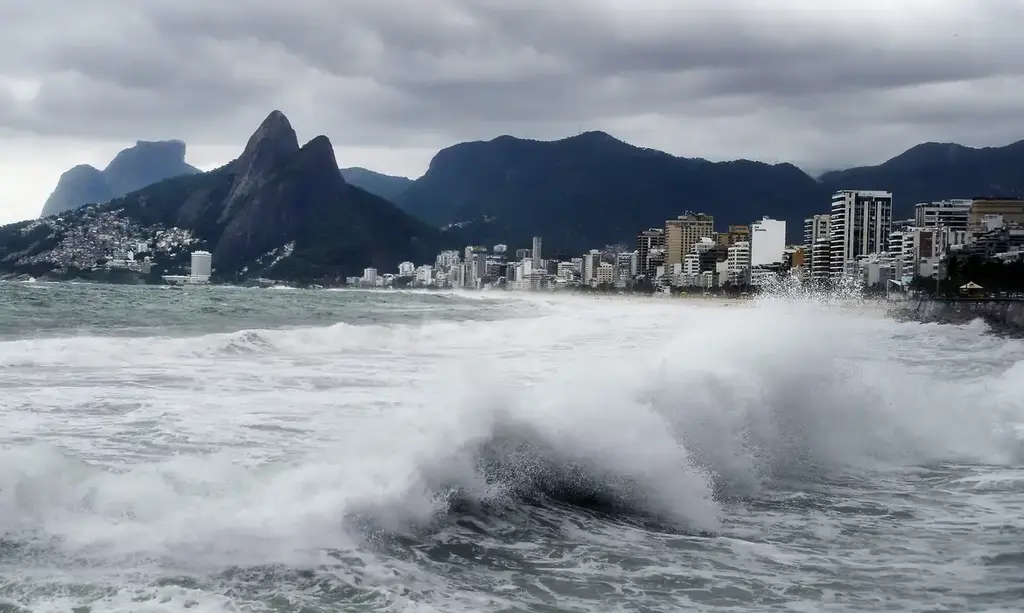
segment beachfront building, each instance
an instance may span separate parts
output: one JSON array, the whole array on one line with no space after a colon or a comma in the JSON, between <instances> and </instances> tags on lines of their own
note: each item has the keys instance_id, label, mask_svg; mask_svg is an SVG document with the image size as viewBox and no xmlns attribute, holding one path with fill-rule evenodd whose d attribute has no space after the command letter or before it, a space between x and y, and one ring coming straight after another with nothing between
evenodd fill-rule
<instances>
[{"instance_id":1,"label":"beachfront building","mask_svg":"<svg viewBox=\"0 0 1024 613\"><path fill-rule=\"evenodd\" d=\"M743 285L748 284L749 280L750 260L750 244L745 241L741 241L728 248L727 265L726 269L728 282L735 285Z\"/></svg>"},{"instance_id":2,"label":"beachfront building","mask_svg":"<svg viewBox=\"0 0 1024 613\"><path fill-rule=\"evenodd\" d=\"M682 263L684 256L691 251L693 245L702 238L714 236L714 218L710 215L695 213L687 213L673 220L666 221L664 235L666 253L664 263L667 268L671 269L673 265Z\"/></svg>"},{"instance_id":3,"label":"beachfront building","mask_svg":"<svg viewBox=\"0 0 1024 613\"><path fill-rule=\"evenodd\" d=\"M766 216L750 225L750 264L752 268L782 263L786 247L786 222L770 218Z\"/></svg>"},{"instance_id":4,"label":"beachfront building","mask_svg":"<svg viewBox=\"0 0 1024 613\"><path fill-rule=\"evenodd\" d=\"M851 274L859 276L860 270L857 261L863 257L887 251L892 219L892 194L886 191L864 190L840 190L833 195L829 222L830 244L830 278L834 281Z\"/></svg>"},{"instance_id":5,"label":"beachfront building","mask_svg":"<svg viewBox=\"0 0 1024 613\"><path fill-rule=\"evenodd\" d=\"M191 254L190 279L190 283L205 283L209 281L212 273L212 256L210 252L204 251L196 251Z\"/></svg>"}]
</instances>

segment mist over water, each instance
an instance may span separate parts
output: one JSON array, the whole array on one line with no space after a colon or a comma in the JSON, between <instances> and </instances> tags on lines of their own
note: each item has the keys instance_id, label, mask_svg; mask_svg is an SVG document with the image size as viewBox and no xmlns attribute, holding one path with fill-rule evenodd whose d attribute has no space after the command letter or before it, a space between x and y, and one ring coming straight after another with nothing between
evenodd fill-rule
<instances>
[{"instance_id":1,"label":"mist over water","mask_svg":"<svg viewBox=\"0 0 1024 613\"><path fill-rule=\"evenodd\" d=\"M0 284L0 587L0 609L120 611L569 610L1019 611L1024 563L1024 342L991 335L982 323L946 327L889 320L878 307L839 299L811 299L786 288L754 303L546 295L150 288Z\"/></svg>"}]
</instances>

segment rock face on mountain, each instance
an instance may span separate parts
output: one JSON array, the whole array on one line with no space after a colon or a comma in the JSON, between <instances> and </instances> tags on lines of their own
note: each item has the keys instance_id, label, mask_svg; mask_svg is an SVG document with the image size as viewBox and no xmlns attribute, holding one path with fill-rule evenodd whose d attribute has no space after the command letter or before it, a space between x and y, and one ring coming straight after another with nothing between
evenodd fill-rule
<instances>
[{"instance_id":1,"label":"rock face on mountain","mask_svg":"<svg viewBox=\"0 0 1024 613\"><path fill-rule=\"evenodd\" d=\"M405 177L393 176L375 172L361 167L353 167L340 170L343 176L347 182L383 198L393 201L412 185L413 180Z\"/></svg>"},{"instance_id":2,"label":"rock face on mountain","mask_svg":"<svg viewBox=\"0 0 1024 613\"><path fill-rule=\"evenodd\" d=\"M119 152L103 171L88 165L76 166L62 175L56 188L44 205L41 216L50 216L91 203L102 203L170 177L199 173L199 170L185 163L186 144L178 140L165 141L138 141L135 146Z\"/></svg>"},{"instance_id":3,"label":"rock face on mountain","mask_svg":"<svg viewBox=\"0 0 1024 613\"><path fill-rule=\"evenodd\" d=\"M743 160L716 164L702 159L679 158L663 152L632 146L601 132L590 132L558 141L546 142L503 136L487 142L462 143L438 152L426 173L395 201L406 211L436 225L459 224L480 243L528 244L533 233L543 235L545 244L577 251L620 241L631 243L639 230L659 225L691 209L715 215L717 224L750 223L766 214L796 222L816 210L829 199L824 187L792 164L773 165Z\"/></svg>"},{"instance_id":4,"label":"rock face on mountain","mask_svg":"<svg viewBox=\"0 0 1024 613\"><path fill-rule=\"evenodd\" d=\"M235 168L235 175L229 198L224 204L220 218L221 222L225 221L236 211L238 206L254 195L269 179L274 169L280 167L300 149L296 134L286 117L279 111L274 111L268 116L249 140L242 154L233 164Z\"/></svg>"},{"instance_id":5,"label":"rock face on mountain","mask_svg":"<svg viewBox=\"0 0 1024 613\"><path fill-rule=\"evenodd\" d=\"M176 227L188 230L213 253L214 274L226 280L258 275L313 282L319 280L333 282L346 276L360 275L366 266L390 271L402 260L422 261L432 259L443 243L442 233L411 217L387 201L346 183L339 170L329 138L320 135L300 148L291 125L283 114L274 110L251 137L240 157L218 169L200 174L169 179L113 200L106 206L145 227Z\"/></svg>"}]
</instances>

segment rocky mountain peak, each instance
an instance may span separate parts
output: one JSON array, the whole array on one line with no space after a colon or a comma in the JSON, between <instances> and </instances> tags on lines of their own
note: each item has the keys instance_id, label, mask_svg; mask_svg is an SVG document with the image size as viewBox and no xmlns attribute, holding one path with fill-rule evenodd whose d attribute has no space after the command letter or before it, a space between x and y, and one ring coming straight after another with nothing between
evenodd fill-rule
<instances>
[{"instance_id":1,"label":"rocky mountain peak","mask_svg":"<svg viewBox=\"0 0 1024 613\"><path fill-rule=\"evenodd\" d=\"M303 160L303 164L309 165L311 170L322 171L332 175L336 173L339 179L344 184L344 179L338 168L333 146L327 136L320 135L310 141L300 149L299 155L299 159Z\"/></svg>"},{"instance_id":2,"label":"rocky mountain peak","mask_svg":"<svg viewBox=\"0 0 1024 613\"><path fill-rule=\"evenodd\" d=\"M60 213L88 203L106 202L114 196L101 171L89 164L82 164L69 169L61 175L54 190L45 202L42 212L43 217Z\"/></svg>"},{"instance_id":3,"label":"rocky mountain peak","mask_svg":"<svg viewBox=\"0 0 1024 613\"><path fill-rule=\"evenodd\" d=\"M241 155L235 162L235 179L220 216L221 221L227 220L242 202L252 195L268 180L270 172L281 165L299 150L297 135L286 116L280 110L274 110L265 119L249 139Z\"/></svg>"}]
</instances>

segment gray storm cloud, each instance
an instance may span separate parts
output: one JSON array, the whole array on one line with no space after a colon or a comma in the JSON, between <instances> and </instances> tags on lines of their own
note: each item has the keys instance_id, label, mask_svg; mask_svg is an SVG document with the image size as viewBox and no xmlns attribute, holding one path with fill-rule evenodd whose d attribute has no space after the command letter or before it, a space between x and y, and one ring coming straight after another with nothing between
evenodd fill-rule
<instances>
[{"instance_id":1,"label":"gray storm cloud","mask_svg":"<svg viewBox=\"0 0 1024 613\"><path fill-rule=\"evenodd\" d=\"M456 141L508 133L544 138L562 137L582 127L606 129L626 139L688 155L782 159L831 165L877 160L923 140L959 140L968 144L1001 144L1024 136L1024 117L1017 112L1017 100L1024 87L1024 46L1015 30L1024 20L1023 3L1009 0L779 1L761 4L742 0L562 0L558 2L477 0L319 0L212 2L193 0L35 0L31 3L6 0L0 33L0 127L34 134L123 139L173 137L210 144L239 143L268 110L281 107L297 125L352 146L444 146Z\"/></svg>"}]
</instances>

